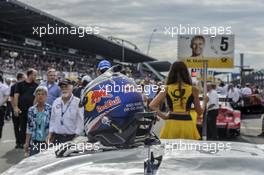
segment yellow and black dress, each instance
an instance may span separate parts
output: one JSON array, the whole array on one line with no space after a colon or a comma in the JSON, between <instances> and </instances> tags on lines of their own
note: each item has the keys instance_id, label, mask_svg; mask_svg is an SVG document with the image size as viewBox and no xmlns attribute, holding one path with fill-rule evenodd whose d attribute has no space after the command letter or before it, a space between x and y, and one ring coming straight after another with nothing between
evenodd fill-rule
<instances>
[{"instance_id":1,"label":"yellow and black dress","mask_svg":"<svg viewBox=\"0 0 264 175\"><path fill-rule=\"evenodd\" d=\"M160 138L165 139L178 139L176 138L185 139L193 139L197 140L200 139L200 136L195 123L194 123L190 112L192 103L193 103L194 99L193 95L192 94L192 86L187 84L183 83L181 87L181 92L182 92L180 97L180 95L179 91L178 84L171 84L167 86L167 96L166 94L167 102L171 112L174 114L170 114L168 119L165 120L165 123L162 129L160 134ZM181 98L182 95L182 101Z\"/></svg>"}]
</instances>

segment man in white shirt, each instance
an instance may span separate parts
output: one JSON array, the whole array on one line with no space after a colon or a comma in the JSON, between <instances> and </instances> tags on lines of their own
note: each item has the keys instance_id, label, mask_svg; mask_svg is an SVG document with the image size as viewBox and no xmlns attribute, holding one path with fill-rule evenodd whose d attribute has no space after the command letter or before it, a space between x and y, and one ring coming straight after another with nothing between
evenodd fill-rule
<instances>
[{"instance_id":1,"label":"man in white shirt","mask_svg":"<svg viewBox=\"0 0 264 175\"><path fill-rule=\"evenodd\" d=\"M220 83L217 89L217 91L219 91L221 95L227 95L228 91L228 85L226 85L222 82L223 83Z\"/></svg>"},{"instance_id":2,"label":"man in white shirt","mask_svg":"<svg viewBox=\"0 0 264 175\"><path fill-rule=\"evenodd\" d=\"M228 94L227 96L231 103L237 103L239 101L240 95L240 94L237 88L234 87L232 83L229 85L229 89Z\"/></svg>"},{"instance_id":3,"label":"man in white shirt","mask_svg":"<svg viewBox=\"0 0 264 175\"><path fill-rule=\"evenodd\" d=\"M218 115L219 103L219 97L216 90L215 89L215 85L214 85L210 83L208 84L207 85L207 89L208 93L205 102L206 102L207 110L207 136L208 140L216 140L217 138L217 133L216 120Z\"/></svg>"},{"instance_id":4,"label":"man in white shirt","mask_svg":"<svg viewBox=\"0 0 264 175\"><path fill-rule=\"evenodd\" d=\"M242 90L241 92L243 96L247 96L252 95L252 91L250 87L250 84L248 83L246 83L246 85Z\"/></svg>"},{"instance_id":5,"label":"man in white shirt","mask_svg":"<svg viewBox=\"0 0 264 175\"><path fill-rule=\"evenodd\" d=\"M1 74L0 76L0 140L2 137L2 131L4 124L5 112L6 108L5 104L7 101L9 97L10 93L10 89L7 85L3 83L3 78Z\"/></svg>"},{"instance_id":6,"label":"man in white shirt","mask_svg":"<svg viewBox=\"0 0 264 175\"><path fill-rule=\"evenodd\" d=\"M250 88L250 84L248 83L246 83L246 85L241 91L241 93L243 101L244 106L252 105L251 104L250 96L252 95L252 89Z\"/></svg>"},{"instance_id":7,"label":"man in white shirt","mask_svg":"<svg viewBox=\"0 0 264 175\"><path fill-rule=\"evenodd\" d=\"M79 105L80 99L76 97L74 97L72 93L73 89L73 85L71 81L66 79L60 82L59 85L61 89L61 92L62 96L58 98L53 102L50 122L49 131L50 132L48 137L49 141L53 142L57 144L69 141L71 140L82 133L84 129L84 107L80 108Z\"/></svg>"}]
</instances>

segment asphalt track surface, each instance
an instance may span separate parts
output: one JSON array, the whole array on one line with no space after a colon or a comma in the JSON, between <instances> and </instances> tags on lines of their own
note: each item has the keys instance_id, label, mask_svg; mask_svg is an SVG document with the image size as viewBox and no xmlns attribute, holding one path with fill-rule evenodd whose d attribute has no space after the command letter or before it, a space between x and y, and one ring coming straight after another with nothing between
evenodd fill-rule
<instances>
[{"instance_id":1,"label":"asphalt track surface","mask_svg":"<svg viewBox=\"0 0 264 175\"><path fill-rule=\"evenodd\" d=\"M4 172L6 170L12 166L20 162L24 157L23 149L15 149L15 141L12 121L6 121L5 124L3 132L3 136L1 140L0 141L0 173ZM243 120L242 122L241 131L241 135L235 138L223 139L223 141L231 141L244 142L258 144L264 144L264 137L259 137L257 136L261 133L262 121L261 119L252 119L248 120ZM156 125L154 132L159 133L159 131L163 123L162 121L159 121Z\"/></svg>"}]
</instances>

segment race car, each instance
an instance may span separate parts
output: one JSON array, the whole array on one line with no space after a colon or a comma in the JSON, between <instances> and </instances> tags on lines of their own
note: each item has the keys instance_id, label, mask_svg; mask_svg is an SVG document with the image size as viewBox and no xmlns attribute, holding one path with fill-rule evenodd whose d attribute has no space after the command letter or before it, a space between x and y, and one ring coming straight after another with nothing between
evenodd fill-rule
<instances>
[{"instance_id":1,"label":"race car","mask_svg":"<svg viewBox=\"0 0 264 175\"><path fill-rule=\"evenodd\" d=\"M233 109L233 108L224 95L219 95L219 113L217 117L217 123L218 135L220 136L227 137L236 136L240 135L241 117L241 112L238 110ZM202 116L197 116L197 123L196 121L197 127L201 134L203 123L203 116L201 115ZM200 100L202 104L203 99L200 95Z\"/></svg>"},{"instance_id":2,"label":"race car","mask_svg":"<svg viewBox=\"0 0 264 175\"><path fill-rule=\"evenodd\" d=\"M174 175L191 174L202 175L206 174L215 175L224 175L228 174L237 175L244 175L249 173L252 175L263 175L264 147L263 145L261 145L237 142L215 141L198 141L175 139L168 140L161 140L161 144L152 146L152 150L155 156L163 155L163 157L159 167L156 172L156 175ZM75 155L71 155L66 157L58 158L54 155L54 151L52 148L25 159L4 172L3 175L14 175L18 174L29 175L40 175L45 174L49 175L53 174L60 175L77 175L81 174L98 175L106 174L107 175L123 174L128 175L150 174L154 175L155 173L144 173L144 163L148 154L149 149L143 146L129 149L120 149L109 151L105 151Z\"/></svg>"}]
</instances>

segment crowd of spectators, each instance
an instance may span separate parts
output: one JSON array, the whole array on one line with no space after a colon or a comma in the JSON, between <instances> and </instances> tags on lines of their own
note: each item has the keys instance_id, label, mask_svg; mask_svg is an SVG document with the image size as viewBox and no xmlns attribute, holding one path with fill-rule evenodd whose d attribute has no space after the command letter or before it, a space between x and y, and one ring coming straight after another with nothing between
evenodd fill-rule
<instances>
[{"instance_id":1,"label":"crowd of spectators","mask_svg":"<svg viewBox=\"0 0 264 175\"><path fill-rule=\"evenodd\" d=\"M77 72L83 74L89 74L93 72L94 72L94 67L87 63L87 60L82 59L78 60L71 59L57 58L49 56L24 55L17 55L19 56L15 58L5 57L1 57L0 55L0 69L5 71L6 72L13 73L25 71L30 67L31 67L39 71L39 72L47 70L49 68L54 68L60 72ZM69 61L73 63L73 65L70 65Z\"/></svg>"},{"instance_id":2,"label":"crowd of spectators","mask_svg":"<svg viewBox=\"0 0 264 175\"><path fill-rule=\"evenodd\" d=\"M94 78L96 77L95 73L96 67L95 68L96 63L92 65L92 60L91 62L84 58L71 58L73 59L62 57L56 57L48 55L44 55L30 54L22 53L17 55L17 57L13 58L8 54L0 54L0 69L4 71L5 73L9 74L14 75L18 72L25 72L29 68L33 68L38 70L40 79L43 79L43 76L49 68L53 68L57 70L61 74L66 77L70 75L66 73L70 73L77 72L78 75L74 74L75 79L76 78L81 75L88 75ZM130 77L141 80L147 77L152 78L150 79L155 79L154 75L149 73L150 72L139 71L135 65L125 65L122 70L124 74Z\"/></svg>"}]
</instances>

